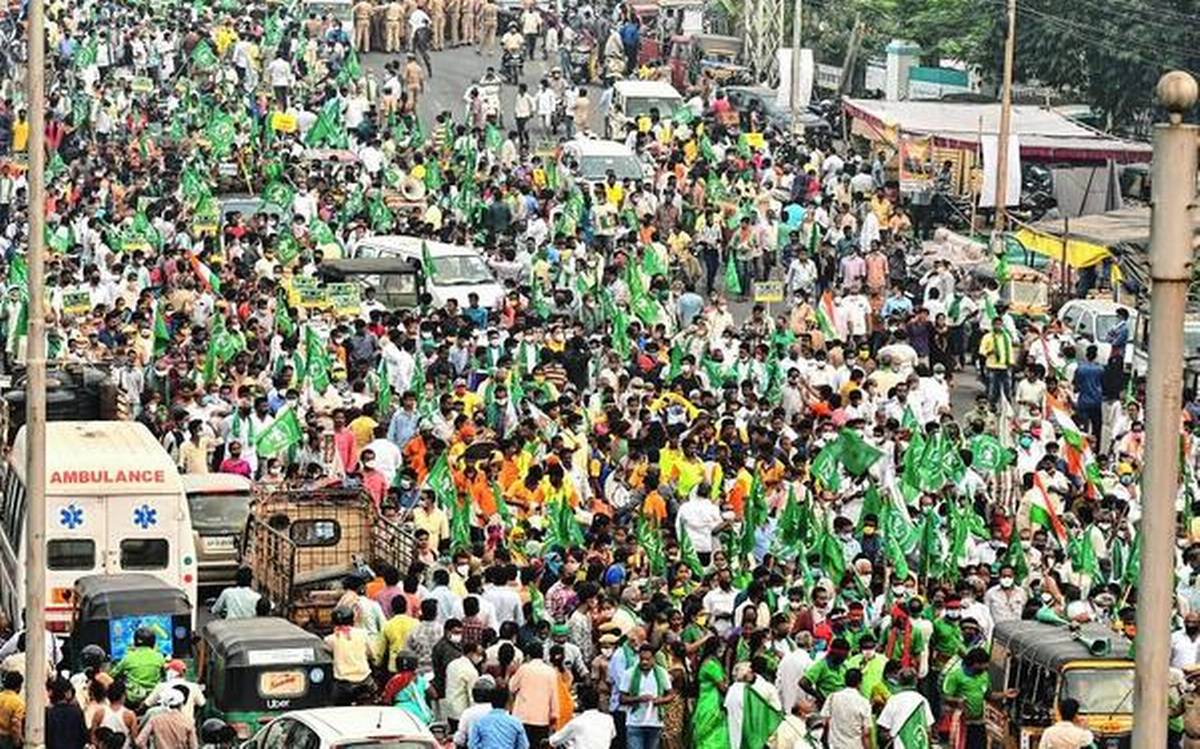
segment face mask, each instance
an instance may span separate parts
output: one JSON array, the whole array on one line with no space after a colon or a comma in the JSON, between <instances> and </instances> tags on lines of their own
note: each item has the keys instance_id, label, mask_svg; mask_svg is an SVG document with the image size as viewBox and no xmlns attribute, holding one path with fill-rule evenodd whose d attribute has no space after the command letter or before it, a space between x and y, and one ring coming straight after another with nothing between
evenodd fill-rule
<instances>
[{"instance_id":1,"label":"face mask","mask_svg":"<svg viewBox=\"0 0 1200 749\"><path fill-rule=\"evenodd\" d=\"M892 586L891 592L893 597L900 598L904 596L906 592L906 588L902 586Z\"/></svg>"},{"instance_id":2,"label":"face mask","mask_svg":"<svg viewBox=\"0 0 1200 749\"><path fill-rule=\"evenodd\" d=\"M862 656L864 661L869 661L875 657L876 653L875 649L864 649L862 652Z\"/></svg>"},{"instance_id":3,"label":"face mask","mask_svg":"<svg viewBox=\"0 0 1200 749\"><path fill-rule=\"evenodd\" d=\"M461 564L456 566L455 570L457 574L461 577L467 577L469 572L469 565L465 564Z\"/></svg>"},{"instance_id":4,"label":"face mask","mask_svg":"<svg viewBox=\"0 0 1200 749\"><path fill-rule=\"evenodd\" d=\"M1000 583L1001 587L1005 588L1009 588L1013 587L1014 583L1014 578L1005 576L1000 579Z\"/></svg>"},{"instance_id":5,"label":"face mask","mask_svg":"<svg viewBox=\"0 0 1200 749\"><path fill-rule=\"evenodd\" d=\"M946 618L950 620L958 620L962 614L959 611L946 611Z\"/></svg>"},{"instance_id":6,"label":"face mask","mask_svg":"<svg viewBox=\"0 0 1200 749\"><path fill-rule=\"evenodd\" d=\"M461 635L451 634L453 635L448 635L448 641L455 644L461 643L462 639Z\"/></svg>"}]
</instances>

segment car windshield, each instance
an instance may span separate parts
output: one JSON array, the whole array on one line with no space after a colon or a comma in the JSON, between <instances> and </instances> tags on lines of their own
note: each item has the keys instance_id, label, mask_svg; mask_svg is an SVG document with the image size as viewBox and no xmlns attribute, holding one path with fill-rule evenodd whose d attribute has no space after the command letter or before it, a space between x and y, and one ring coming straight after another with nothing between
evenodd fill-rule
<instances>
[{"instance_id":1,"label":"car windshield","mask_svg":"<svg viewBox=\"0 0 1200 749\"><path fill-rule=\"evenodd\" d=\"M1132 712L1133 706L1134 672L1132 668L1122 669L1073 669L1066 672L1060 699L1072 698L1080 702L1080 713L1097 714L1127 714Z\"/></svg>"},{"instance_id":2,"label":"car windshield","mask_svg":"<svg viewBox=\"0 0 1200 749\"><path fill-rule=\"evenodd\" d=\"M661 117L670 117L682 101L676 98L640 97L625 97L624 113L628 117L635 117L649 113L653 109L657 109Z\"/></svg>"},{"instance_id":3,"label":"car windshield","mask_svg":"<svg viewBox=\"0 0 1200 749\"><path fill-rule=\"evenodd\" d=\"M606 179L607 173L610 169L618 180L641 180L644 176L641 163L636 156L630 155L617 156L613 155L592 155L580 157L580 174L583 179L590 181L598 181Z\"/></svg>"},{"instance_id":4,"label":"car windshield","mask_svg":"<svg viewBox=\"0 0 1200 749\"><path fill-rule=\"evenodd\" d=\"M1117 324L1119 320L1116 314L1102 314L1095 317L1095 340L1100 341L1106 341L1109 333Z\"/></svg>"},{"instance_id":5,"label":"car windshield","mask_svg":"<svg viewBox=\"0 0 1200 749\"><path fill-rule=\"evenodd\" d=\"M207 493L189 495L189 505L193 529L202 534L225 533L233 534L241 532L248 516L249 495L236 493Z\"/></svg>"},{"instance_id":6,"label":"car windshield","mask_svg":"<svg viewBox=\"0 0 1200 749\"><path fill-rule=\"evenodd\" d=\"M434 274L434 284L438 286L469 285L495 283L495 277L482 259L474 255L453 255L433 258Z\"/></svg>"}]
</instances>

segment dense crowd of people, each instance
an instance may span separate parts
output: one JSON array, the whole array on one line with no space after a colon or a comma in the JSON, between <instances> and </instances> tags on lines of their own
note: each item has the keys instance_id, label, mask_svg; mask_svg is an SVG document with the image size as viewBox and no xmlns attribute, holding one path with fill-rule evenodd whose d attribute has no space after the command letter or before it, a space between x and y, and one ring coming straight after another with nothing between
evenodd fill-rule
<instances>
[{"instance_id":1,"label":"dense crowd of people","mask_svg":"<svg viewBox=\"0 0 1200 749\"><path fill-rule=\"evenodd\" d=\"M1102 342L1008 310L994 281L981 283L945 260L921 264L927 214L899 191L885 154L777 130L698 84L678 111L639 116L623 137L655 170L646 180L583 181L573 161L534 150L523 122L542 110L535 95L521 90L511 129L489 95L423 123L415 106L432 71L427 52L470 43L493 55L498 29L494 2L355 3L353 29L292 4L86 1L48 6L48 352L53 363L106 366L134 412L187 473L236 472L266 486L360 485L383 515L412 528L419 545L413 564L349 579L329 637L338 703L382 701L449 728L455 744L468 749L754 747L984 746L984 704L1015 696L989 678L989 646L995 625L1017 619L1102 624L1133 638L1143 437L1143 398L1126 365L1133 331L1124 316ZM203 694L149 642L105 668L101 651L78 678L51 681L51 747L194 747ZM362 239L392 233L476 247L505 288L503 299L388 309L367 289L356 311L298 305L298 287L331 258L352 256ZM8 55L0 123L0 207L7 292L2 314L7 370L24 358L27 116L20 93L21 54ZM1181 415L1183 482L1180 498L1178 629L1172 640L1172 738L1184 735L1184 682L1200 662L1200 568L1192 478L1199 397ZM0 749L21 744L21 661L5 659L0 697ZM271 614L247 569L212 608L227 619ZM1040 747L1085 747L1092 740L1066 699ZM372 44L419 53L388 64L382 82L359 61ZM582 132L589 92L552 76ZM608 56L627 54L630 19L614 9ZM519 30L531 56L544 31L541 12L526 9ZM223 213L223 194L261 194L261 210ZM783 302L754 303L755 284L782 281ZM411 180L425 187L420 203L396 199ZM553 23L555 45L573 27Z\"/></svg>"}]
</instances>

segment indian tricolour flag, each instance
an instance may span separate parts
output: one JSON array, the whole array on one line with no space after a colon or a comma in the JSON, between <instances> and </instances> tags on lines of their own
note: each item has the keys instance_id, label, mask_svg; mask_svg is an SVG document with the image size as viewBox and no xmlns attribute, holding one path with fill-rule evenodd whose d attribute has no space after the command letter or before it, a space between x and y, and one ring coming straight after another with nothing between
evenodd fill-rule
<instances>
[{"instance_id":1,"label":"indian tricolour flag","mask_svg":"<svg viewBox=\"0 0 1200 749\"><path fill-rule=\"evenodd\" d=\"M1067 471L1070 475L1083 478L1089 496L1096 496L1100 479L1099 468L1087 437L1080 430L1061 400L1046 394L1046 415L1054 424L1065 444L1064 455L1067 466Z\"/></svg>"},{"instance_id":2,"label":"indian tricolour flag","mask_svg":"<svg viewBox=\"0 0 1200 749\"><path fill-rule=\"evenodd\" d=\"M1036 492L1030 510L1030 521L1032 525L1039 526L1053 533L1061 545L1065 546L1067 534L1066 530L1042 481L1041 477L1035 474L1034 481Z\"/></svg>"},{"instance_id":3,"label":"indian tricolour flag","mask_svg":"<svg viewBox=\"0 0 1200 749\"><path fill-rule=\"evenodd\" d=\"M837 311L831 291L826 290L820 300L816 312L817 323L825 337L834 340L839 338L839 324Z\"/></svg>"},{"instance_id":4,"label":"indian tricolour flag","mask_svg":"<svg viewBox=\"0 0 1200 749\"><path fill-rule=\"evenodd\" d=\"M218 275L196 255L192 254L190 258L192 269L195 274L206 288L211 290L215 293L220 293L220 281Z\"/></svg>"}]
</instances>

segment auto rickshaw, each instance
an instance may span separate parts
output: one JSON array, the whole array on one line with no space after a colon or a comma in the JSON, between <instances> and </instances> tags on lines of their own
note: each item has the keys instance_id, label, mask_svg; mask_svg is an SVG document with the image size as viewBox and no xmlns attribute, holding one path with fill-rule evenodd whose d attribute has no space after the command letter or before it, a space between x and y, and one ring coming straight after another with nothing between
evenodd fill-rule
<instances>
[{"instance_id":1,"label":"auto rickshaw","mask_svg":"<svg viewBox=\"0 0 1200 749\"><path fill-rule=\"evenodd\" d=\"M332 667L329 653L325 650L321 638L280 617L259 617L251 619L210 621L202 630L197 656L197 680L205 686L208 697L205 715L222 719L244 740L252 735L259 727L286 711L326 706L331 698Z\"/></svg>"},{"instance_id":2,"label":"auto rickshaw","mask_svg":"<svg viewBox=\"0 0 1200 749\"><path fill-rule=\"evenodd\" d=\"M985 706L985 718L989 744L993 749L1014 749L1036 746L1043 731L1059 719L1059 703L1070 697L1080 702L1079 715L1096 737L1095 746L1101 749L1129 749L1131 744L1134 680L1134 665L1130 640L1102 625L1065 626L1029 620L997 622L994 631L990 670L992 690L1013 689L1019 692L1017 698L1002 704L990 702Z\"/></svg>"},{"instance_id":3,"label":"auto rickshaw","mask_svg":"<svg viewBox=\"0 0 1200 749\"><path fill-rule=\"evenodd\" d=\"M103 648L113 662L120 660L132 644L135 632L142 627L148 628L156 634L156 646L164 656L189 661L192 655L193 606L183 590L169 585L156 576L139 573L122 573L109 575L89 575L77 579L72 596L73 606L72 628L67 650L69 661L74 669L80 666L80 653L85 646L93 644Z\"/></svg>"}]
</instances>

